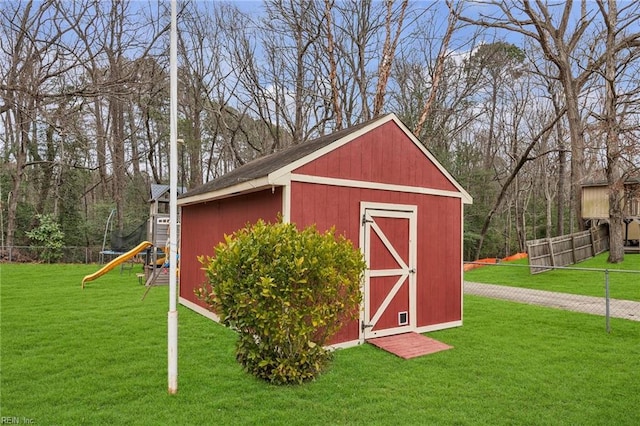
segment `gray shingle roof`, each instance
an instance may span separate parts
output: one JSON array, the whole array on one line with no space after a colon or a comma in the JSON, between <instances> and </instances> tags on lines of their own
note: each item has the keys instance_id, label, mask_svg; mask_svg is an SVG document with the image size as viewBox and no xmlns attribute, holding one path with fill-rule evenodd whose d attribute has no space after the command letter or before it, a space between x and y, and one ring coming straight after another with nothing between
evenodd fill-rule
<instances>
[{"instance_id":1,"label":"gray shingle roof","mask_svg":"<svg viewBox=\"0 0 640 426\"><path fill-rule=\"evenodd\" d=\"M210 181L183 194L180 198L184 198L219 190L244 182L268 176L269 174L329 145L334 142L347 136L384 117L377 118L336 132L305 143L299 144L283 150L252 161L227 173L219 178Z\"/></svg>"},{"instance_id":2,"label":"gray shingle roof","mask_svg":"<svg viewBox=\"0 0 640 426\"><path fill-rule=\"evenodd\" d=\"M170 190L170 185L160 184L155 184L151 183L151 195L150 202L155 201L164 195L168 191ZM178 185L177 190L178 195L182 194L186 192L186 188Z\"/></svg>"}]
</instances>

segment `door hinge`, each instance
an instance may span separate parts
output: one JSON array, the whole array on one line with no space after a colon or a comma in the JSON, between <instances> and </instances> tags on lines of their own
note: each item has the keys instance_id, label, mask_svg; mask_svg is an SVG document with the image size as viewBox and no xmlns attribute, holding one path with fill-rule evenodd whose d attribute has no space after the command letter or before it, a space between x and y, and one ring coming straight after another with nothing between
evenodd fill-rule
<instances>
[{"instance_id":1,"label":"door hinge","mask_svg":"<svg viewBox=\"0 0 640 426\"><path fill-rule=\"evenodd\" d=\"M363 321L361 321L361 331L363 332L368 328L372 328L373 326L373 324L365 324L365 322Z\"/></svg>"},{"instance_id":2,"label":"door hinge","mask_svg":"<svg viewBox=\"0 0 640 426\"><path fill-rule=\"evenodd\" d=\"M370 220L366 218L366 214L363 214L362 218L362 222L361 223L363 227L366 223L372 223L375 221L371 220Z\"/></svg>"}]
</instances>

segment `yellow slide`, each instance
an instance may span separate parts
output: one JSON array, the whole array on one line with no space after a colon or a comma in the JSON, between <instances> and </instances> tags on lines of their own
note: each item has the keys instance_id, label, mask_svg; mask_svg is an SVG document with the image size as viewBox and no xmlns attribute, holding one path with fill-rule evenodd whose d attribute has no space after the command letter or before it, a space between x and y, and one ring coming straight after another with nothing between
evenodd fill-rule
<instances>
[{"instance_id":1,"label":"yellow slide","mask_svg":"<svg viewBox=\"0 0 640 426\"><path fill-rule=\"evenodd\" d=\"M110 271L117 266L129 260L142 251L152 246L153 244L147 241L144 241L130 251L119 256L108 263L103 267L96 272L92 274L85 276L82 281L82 288L84 288L85 282L92 281L96 279Z\"/></svg>"}]
</instances>

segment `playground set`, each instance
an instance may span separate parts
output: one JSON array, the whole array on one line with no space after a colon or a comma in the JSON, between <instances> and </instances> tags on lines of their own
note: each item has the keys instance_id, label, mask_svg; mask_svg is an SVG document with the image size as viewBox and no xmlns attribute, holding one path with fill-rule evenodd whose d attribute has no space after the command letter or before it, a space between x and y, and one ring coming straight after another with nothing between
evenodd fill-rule
<instances>
[{"instance_id":1,"label":"playground set","mask_svg":"<svg viewBox=\"0 0 640 426\"><path fill-rule=\"evenodd\" d=\"M167 250L169 239L169 185L163 185L151 184L150 212L149 219L142 224L132 232L127 235L123 235L113 230L113 217L115 210L111 211L106 223L102 249L100 253L100 263L105 265L97 271L84 277L82 281L82 289L85 284L98 278L119 266L123 269L128 263L132 266L136 259L143 259L143 273L138 273L137 277L140 283L146 286L145 296L152 286L167 285L169 280ZM106 248L107 235L110 235L111 248ZM116 256L112 260L104 264L108 256ZM178 188L178 193L184 192L184 188Z\"/></svg>"}]
</instances>

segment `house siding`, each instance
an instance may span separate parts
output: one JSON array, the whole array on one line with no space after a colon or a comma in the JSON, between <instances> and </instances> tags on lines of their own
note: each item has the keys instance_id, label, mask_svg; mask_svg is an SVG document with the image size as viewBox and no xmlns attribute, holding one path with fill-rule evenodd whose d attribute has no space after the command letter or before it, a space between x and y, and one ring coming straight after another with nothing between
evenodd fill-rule
<instances>
[{"instance_id":1,"label":"house siding","mask_svg":"<svg viewBox=\"0 0 640 426\"><path fill-rule=\"evenodd\" d=\"M458 188L431 163L427 159L422 151L409 140L407 136L394 122L390 121L382 125L374 131L365 134L326 155L295 170L295 173L335 178L421 187L458 192Z\"/></svg>"},{"instance_id":2,"label":"house siding","mask_svg":"<svg viewBox=\"0 0 640 426\"><path fill-rule=\"evenodd\" d=\"M224 236L244 227L248 223L255 223L259 218L269 222L275 222L281 212L282 202L282 187L275 188L203 203L183 206L181 212L180 282L180 296L203 307L207 306L195 297L194 290L201 286L205 281L205 275L201 265L197 259L200 256L214 256L214 247L224 240Z\"/></svg>"},{"instance_id":3,"label":"house siding","mask_svg":"<svg viewBox=\"0 0 640 426\"><path fill-rule=\"evenodd\" d=\"M291 193L291 204L299 207L291 211L291 221L303 228L314 223L321 232L334 226L337 234L343 235L358 246L361 225L360 216L360 205L362 201L371 202L414 205L418 206L418 244L417 249L418 261L417 284L417 326L421 327L462 320L461 305L462 295L461 270L462 266L461 251L461 199L459 198L366 189L331 186L327 185L293 182ZM344 328L336 338L337 341L358 340L359 330L357 321Z\"/></svg>"}]
</instances>

